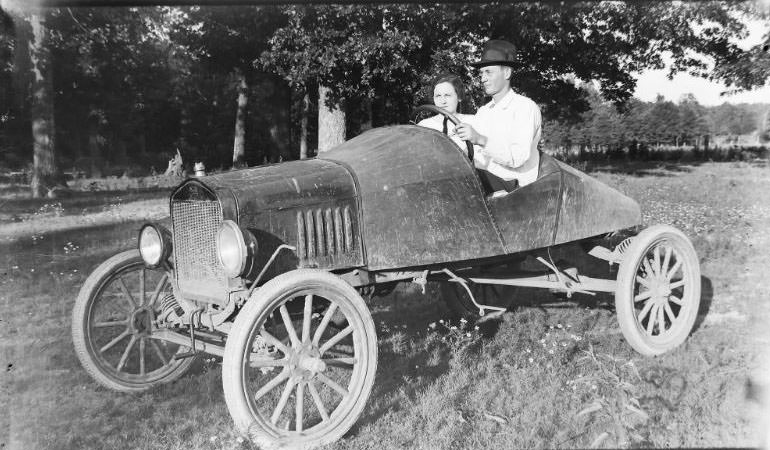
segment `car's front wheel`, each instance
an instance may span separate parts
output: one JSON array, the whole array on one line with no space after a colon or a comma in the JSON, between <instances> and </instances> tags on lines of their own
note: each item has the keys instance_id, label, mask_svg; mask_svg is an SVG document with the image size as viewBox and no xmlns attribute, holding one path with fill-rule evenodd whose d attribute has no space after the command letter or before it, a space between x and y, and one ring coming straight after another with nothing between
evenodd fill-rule
<instances>
[{"instance_id":1,"label":"car's front wheel","mask_svg":"<svg viewBox=\"0 0 770 450\"><path fill-rule=\"evenodd\" d=\"M377 363L377 339L373 321L364 301L355 289L334 275L320 270L300 269L275 277L257 290L238 314L226 343L223 364L223 385L226 403L237 428L262 448L310 448L336 441L354 424L364 407L373 386ZM345 319L333 323L332 317L341 314Z\"/></svg>"},{"instance_id":2,"label":"car's front wheel","mask_svg":"<svg viewBox=\"0 0 770 450\"><path fill-rule=\"evenodd\" d=\"M88 373L103 386L120 392L137 392L146 390L158 384L169 382L183 375L193 362L193 358L177 360L172 357L179 352L184 352L188 348L156 339L153 334L155 317L160 312L162 300L169 295L173 295L168 273L161 269L146 269L138 250L131 250L116 255L99 265L87 279L80 291L73 310L72 321L72 337L77 356Z\"/></svg>"}]
</instances>

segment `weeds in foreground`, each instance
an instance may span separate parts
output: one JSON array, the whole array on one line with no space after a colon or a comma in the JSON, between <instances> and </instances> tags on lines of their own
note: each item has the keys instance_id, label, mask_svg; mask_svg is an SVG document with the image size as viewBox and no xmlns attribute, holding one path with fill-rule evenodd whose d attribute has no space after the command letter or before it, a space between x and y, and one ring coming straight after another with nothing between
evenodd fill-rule
<instances>
[{"instance_id":1,"label":"weeds in foreground","mask_svg":"<svg viewBox=\"0 0 770 450\"><path fill-rule=\"evenodd\" d=\"M633 360L626 360L607 354L597 353L591 344L588 349L581 352L585 354L578 359L581 370L591 374L567 381L567 385L576 391L590 392L592 400L584 408L574 415L574 420L590 425L594 428L603 429L591 442L590 447L597 447L606 440L613 439L612 446L619 447L649 445L649 439L642 427L650 417L642 408L639 398L639 387L635 384L642 381Z\"/></svg>"},{"instance_id":2,"label":"weeds in foreground","mask_svg":"<svg viewBox=\"0 0 770 450\"><path fill-rule=\"evenodd\" d=\"M367 435L356 436L334 448L372 447L369 436L378 436L377 448L464 448L619 447L659 446L679 442L680 437L671 437L672 431L659 423L662 417L682 414L668 409L661 411L666 405L650 401L650 396L658 391L652 377L660 363L641 358L615 338L617 334L597 333L597 329L606 328L615 317L606 312L581 309L553 314L527 309L505 314L491 337L485 337L471 323L443 321L428 323L424 340L411 341L413 354L418 350L431 355L427 367L442 367L440 375L429 383L421 382L423 369L420 365L402 377L402 385L393 392L394 398L389 404L398 406L388 418L367 426ZM689 361L679 361L694 371L686 377L699 377L704 368L692 366ZM411 433L399 433L402 428Z\"/></svg>"},{"instance_id":3,"label":"weeds in foreground","mask_svg":"<svg viewBox=\"0 0 770 450\"><path fill-rule=\"evenodd\" d=\"M462 317L455 326L450 320L441 319L437 322L431 322L428 326L428 334L424 344L426 348L431 349L438 347L444 347L450 356L460 356L476 344L480 342L481 336L479 332L479 326L471 325L469 321Z\"/></svg>"},{"instance_id":4,"label":"weeds in foreground","mask_svg":"<svg viewBox=\"0 0 770 450\"><path fill-rule=\"evenodd\" d=\"M61 202L57 202L53 203L46 203L39 207L33 214L33 218L46 217L51 217L49 216L58 217L64 215L64 208Z\"/></svg>"}]
</instances>

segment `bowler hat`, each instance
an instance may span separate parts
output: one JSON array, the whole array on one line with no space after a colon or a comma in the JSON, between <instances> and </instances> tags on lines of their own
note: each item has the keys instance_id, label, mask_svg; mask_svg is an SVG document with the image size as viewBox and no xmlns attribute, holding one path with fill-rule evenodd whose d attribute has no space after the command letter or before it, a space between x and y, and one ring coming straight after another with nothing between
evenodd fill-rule
<instances>
[{"instance_id":1,"label":"bowler hat","mask_svg":"<svg viewBox=\"0 0 770 450\"><path fill-rule=\"evenodd\" d=\"M485 43L483 48L481 60L470 64L475 67L480 67L492 65L498 65L513 66L516 61L516 47L511 43L504 40L490 40Z\"/></svg>"}]
</instances>

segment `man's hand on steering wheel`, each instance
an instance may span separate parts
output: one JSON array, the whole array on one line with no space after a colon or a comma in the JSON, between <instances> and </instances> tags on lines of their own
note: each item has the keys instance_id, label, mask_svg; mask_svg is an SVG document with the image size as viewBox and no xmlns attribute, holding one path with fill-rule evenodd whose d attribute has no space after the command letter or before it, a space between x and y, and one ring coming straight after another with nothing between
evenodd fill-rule
<instances>
[{"instance_id":1,"label":"man's hand on steering wheel","mask_svg":"<svg viewBox=\"0 0 770 450\"><path fill-rule=\"evenodd\" d=\"M473 144L484 146L486 143L486 137L478 133L470 124L465 123L461 123L455 126L455 131L460 138Z\"/></svg>"}]
</instances>

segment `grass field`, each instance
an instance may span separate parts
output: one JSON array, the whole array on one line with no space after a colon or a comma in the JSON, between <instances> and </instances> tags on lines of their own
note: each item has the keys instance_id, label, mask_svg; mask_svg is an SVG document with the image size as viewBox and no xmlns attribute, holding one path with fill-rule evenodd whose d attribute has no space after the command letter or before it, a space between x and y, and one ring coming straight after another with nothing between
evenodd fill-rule
<instances>
[{"instance_id":1,"label":"grass field","mask_svg":"<svg viewBox=\"0 0 770 450\"><path fill-rule=\"evenodd\" d=\"M575 297L573 302L514 309L497 322L487 322L478 329L462 324L439 323L450 315L433 288L425 295L408 285L370 303L380 342L379 370L371 398L358 423L333 449L394 448L445 449L756 446L767 429L760 404L746 397L748 377L770 379L766 370L769 345L770 293L766 273L770 265L770 167L760 163L728 162L693 165L643 165L593 168L591 174L640 202L646 223L670 223L680 228L692 239L701 260L703 291L701 316L693 334L683 346L657 359L638 356L623 340L608 297ZM97 386L79 365L70 340L70 312L81 283L97 264L121 250L135 247L137 230L143 219L162 217L167 204L162 191L130 197L101 192L96 201L78 197L57 201L58 206L19 202L1 206L0 227L0 357L4 368L0 402L0 449L214 449L253 448L235 433L223 399L219 359L201 360L192 372L178 381L141 395L117 394Z\"/></svg>"}]
</instances>

